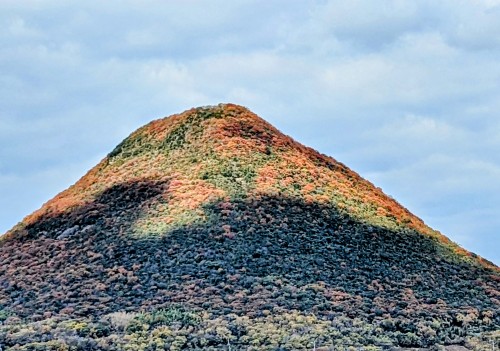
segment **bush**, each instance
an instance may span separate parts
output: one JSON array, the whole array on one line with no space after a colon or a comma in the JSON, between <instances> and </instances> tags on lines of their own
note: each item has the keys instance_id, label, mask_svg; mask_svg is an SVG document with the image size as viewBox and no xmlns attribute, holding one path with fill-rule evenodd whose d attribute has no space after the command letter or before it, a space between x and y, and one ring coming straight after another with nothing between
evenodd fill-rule
<instances>
[{"instance_id":1,"label":"bush","mask_svg":"<svg viewBox=\"0 0 500 351\"><path fill-rule=\"evenodd\" d=\"M137 315L137 313L132 313L121 311L117 312L111 313L103 317L102 320L109 323L112 327L118 331L124 331L127 327L134 319Z\"/></svg>"},{"instance_id":2,"label":"bush","mask_svg":"<svg viewBox=\"0 0 500 351\"><path fill-rule=\"evenodd\" d=\"M0 322L4 322L6 319L12 315L10 312L4 309L0 309Z\"/></svg>"},{"instance_id":3,"label":"bush","mask_svg":"<svg viewBox=\"0 0 500 351\"><path fill-rule=\"evenodd\" d=\"M198 315L183 308L179 307L173 307L168 309L162 309L150 312L143 312L136 315L130 322L126 328L127 332L135 332L143 330L153 329L159 326L165 325L168 326L175 324L179 324L182 326L195 326L200 323L201 319Z\"/></svg>"}]
</instances>

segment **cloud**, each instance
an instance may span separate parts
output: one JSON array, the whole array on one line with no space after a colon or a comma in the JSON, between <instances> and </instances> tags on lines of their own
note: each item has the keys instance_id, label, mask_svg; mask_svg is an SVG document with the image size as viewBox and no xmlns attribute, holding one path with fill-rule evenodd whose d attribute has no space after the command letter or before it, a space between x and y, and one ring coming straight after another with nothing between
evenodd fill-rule
<instances>
[{"instance_id":1,"label":"cloud","mask_svg":"<svg viewBox=\"0 0 500 351\"><path fill-rule=\"evenodd\" d=\"M471 51L482 50L493 50L498 51L500 48L500 24L497 19L500 15L500 3L493 1L479 1L475 2L475 6L470 6L472 2L466 1L459 1L455 6L455 18L447 23L447 31L450 42L458 46Z\"/></svg>"},{"instance_id":2,"label":"cloud","mask_svg":"<svg viewBox=\"0 0 500 351\"><path fill-rule=\"evenodd\" d=\"M412 33L439 32L451 44L459 48L472 51L481 50L499 50L499 39L500 25L498 21L500 6L497 1L473 1L469 0L449 1L413 1L387 0L376 2L365 0L355 0L347 2L329 1L318 4L312 12L317 33L327 37L332 36L349 43L364 52L369 51L378 51L392 45L402 37Z\"/></svg>"},{"instance_id":3,"label":"cloud","mask_svg":"<svg viewBox=\"0 0 500 351\"><path fill-rule=\"evenodd\" d=\"M401 1L397 0L376 2L365 0L356 0L347 2L329 1L317 7L313 15L315 19L319 21L319 26L324 31L324 35L328 36L333 35L341 40L346 41L363 49L379 49L384 46L389 45L400 36L409 32L419 31L426 28L432 20L424 10L426 6L419 5L415 2Z\"/></svg>"}]
</instances>

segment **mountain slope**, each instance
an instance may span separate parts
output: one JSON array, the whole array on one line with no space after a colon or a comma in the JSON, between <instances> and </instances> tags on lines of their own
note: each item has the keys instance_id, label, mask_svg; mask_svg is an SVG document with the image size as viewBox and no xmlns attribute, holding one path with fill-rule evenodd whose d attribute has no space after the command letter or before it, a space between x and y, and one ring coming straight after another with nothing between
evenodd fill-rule
<instances>
[{"instance_id":1,"label":"mountain slope","mask_svg":"<svg viewBox=\"0 0 500 351\"><path fill-rule=\"evenodd\" d=\"M387 347L391 345L424 346L465 342L475 334L499 329L499 274L496 266L463 249L429 227L394 200L342 164L294 141L248 110L237 105L223 104L213 107L198 108L152 122L133 133L72 187L56 196L0 239L0 305L8 324L0 333L0 345L24 345L11 333L13 326L27 324L32 332L24 344L71 343L71 337L84 338L87 348L134 349L291 349L346 346ZM53 340L39 330L51 325ZM74 325L86 325L84 333ZM63 339L54 336L63 333Z\"/></svg>"}]
</instances>

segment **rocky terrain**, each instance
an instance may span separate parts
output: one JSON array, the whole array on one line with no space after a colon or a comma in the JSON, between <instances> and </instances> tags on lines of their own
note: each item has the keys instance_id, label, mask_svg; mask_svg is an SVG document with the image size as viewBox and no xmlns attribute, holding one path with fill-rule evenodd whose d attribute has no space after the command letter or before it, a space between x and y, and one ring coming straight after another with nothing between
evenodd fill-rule
<instances>
[{"instance_id":1,"label":"rocky terrain","mask_svg":"<svg viewBox=\"0 0 500 351\"><path fill-rule=\"evenodd\" d=\"M393 199L341 163L298 143L242 106L225 104L198 108L152 122L133 133L74 185L55 197L0 238L0 345L6 350L377 350L394 348L463 349L492 350L500 339L500 268L464 249L430 228Z\"/></svg>"}]
</instances>

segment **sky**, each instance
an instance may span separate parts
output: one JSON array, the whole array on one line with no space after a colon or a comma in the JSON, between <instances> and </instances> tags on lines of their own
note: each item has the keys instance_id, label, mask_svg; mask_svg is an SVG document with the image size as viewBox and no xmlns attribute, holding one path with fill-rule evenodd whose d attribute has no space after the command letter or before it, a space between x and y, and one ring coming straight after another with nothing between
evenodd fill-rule
<instances>
[{"instance_id":1,"label":"sky","mask_svg":"<svg viewBox=\"0 0 500 351\"><path fill-rule=\"evenodd\" d=\"M500 265L500 0L427 0L271 1L221 1L39 0L1 0L0 5L0 119L0 234L77 180L133 131L149 121L199 106L230 102L244 105L298 141L331 156L358 172L451 240Z\"/></svg>"}]
</instances>

